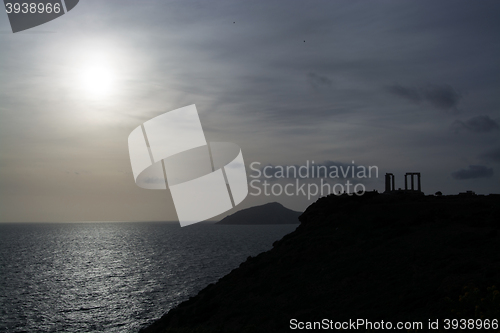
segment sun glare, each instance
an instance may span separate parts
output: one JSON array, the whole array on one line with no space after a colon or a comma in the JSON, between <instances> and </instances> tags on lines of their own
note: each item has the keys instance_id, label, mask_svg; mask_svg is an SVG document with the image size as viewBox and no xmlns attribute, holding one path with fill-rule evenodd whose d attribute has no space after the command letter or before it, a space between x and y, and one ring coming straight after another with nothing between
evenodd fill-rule
<instances>
[{"instance_id":1,"label":"sun glare","mask_svg":"<svg viewBox=\"0 0 500 333\"><path fill-rule=\"evenodd\" d=\"M107 95L111 92L113 84L113 76L111 70L103 66L91 66L84 68L81 74L81 78L84 90L92 97L102 97Z\"/></svg>"}]
</instances>

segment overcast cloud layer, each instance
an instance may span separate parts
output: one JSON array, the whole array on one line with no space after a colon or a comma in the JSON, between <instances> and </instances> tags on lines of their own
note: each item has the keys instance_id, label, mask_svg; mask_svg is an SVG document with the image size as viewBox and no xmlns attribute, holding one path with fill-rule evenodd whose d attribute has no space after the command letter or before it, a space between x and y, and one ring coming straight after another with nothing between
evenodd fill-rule
<instances>
[{"instance_id":1,"label":"overcast cloud layer","mask_svg":"<svg viewBox=\"0 0 500 333\"><path fill-rule=\"evenodd\" d=\"M383 190L383 176L387 171L396 174L396 187L403 187L404 172L422 172L422 190L429 194L438 191L448 194L471 190L481 193L498 193L500 182L500 100L498 96L500 85L499 5L497 1L355 1L111 1L83 0L71 12L55 21L12 35L6 14L0 16L0 221L176 220L175 210L167 192L140 189L133 183L126 139L133 129L154 116L191 104L196 104L208 141L233 142L241 146L247 167L256 160L263 165L303 165L307 160L325 164L379 166L379 178L366 181L367 189ZM97 64L109 69L113 76L112 89L104 96L94 96L81 88L80 73ZM293 209L303 210L312 202L302 197L248 197L238 209L277 200Z\"/></svg>"}]
</instances>

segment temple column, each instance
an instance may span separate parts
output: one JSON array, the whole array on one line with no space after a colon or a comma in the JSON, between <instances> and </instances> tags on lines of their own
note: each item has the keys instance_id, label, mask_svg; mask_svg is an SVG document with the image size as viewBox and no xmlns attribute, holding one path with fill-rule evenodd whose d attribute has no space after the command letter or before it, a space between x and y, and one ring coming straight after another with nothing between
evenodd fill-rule
<instances>
[{"instance_id":1,"label":"temple column","mask_svg":"<svg viewBox=\"0 0 500 333\"><path fill-rule=\"evenodd\" d=\"M412 174L414 173L410 174L411 178L411 189L413 192L414 188L414 174Z\"/></svg>"},{"instance_id":2,"label":"temple column","mask_svg":"<svg viewBox=\"0 0 500 333\"><path fill-rule=\"evenodd\" d=\"M420 173L417 174L418 180L418 191L421 192L421 180L420 176L421 177Z\"/></svg>"},{"instance_id":3,"label":"temple column","mask_svg":"<svg viewBox=\"0 0 500 333\"><path fill-rule=\"evenodd\" d=\"M395 176L393 175L391 175L392 181L392 191L396 190L395 189Z\"/></svg>"}]
</instances>

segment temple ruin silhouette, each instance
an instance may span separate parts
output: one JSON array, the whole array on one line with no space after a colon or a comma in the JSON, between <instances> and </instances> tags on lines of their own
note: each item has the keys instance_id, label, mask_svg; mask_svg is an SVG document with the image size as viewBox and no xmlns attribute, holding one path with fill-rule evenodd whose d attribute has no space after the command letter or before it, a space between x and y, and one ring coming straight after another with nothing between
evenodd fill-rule
<instances>
[{"instance_id":1,"label":"temple ruin silhouette","mask_svg":"<svg viewBox=\"0 0 500 333\"><path fill-rule=\"evenodd\" d=\"M421 174L418 172L409 172L405 174L405 187L403 191L400 187L397 191L402 191L416 193L422 193L421 186ZM385 178L385 189L384 193L394 192L396 191L395 186L395 178L394 174L390 173L386 173ZM411 188L408 188L408 175L411 179ZM417 180L417 187L415 190L415 180L414 182L415 177L413 176L416 176Z\"/></svg>"}]
</instances>

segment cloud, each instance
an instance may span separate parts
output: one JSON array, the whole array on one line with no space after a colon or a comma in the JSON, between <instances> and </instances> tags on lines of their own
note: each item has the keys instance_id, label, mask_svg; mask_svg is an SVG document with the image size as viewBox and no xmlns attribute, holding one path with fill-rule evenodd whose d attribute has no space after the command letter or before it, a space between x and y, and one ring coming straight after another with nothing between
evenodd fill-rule
<instances>
[{"instance_id":1,"label":"cloud","mask_svg":"<svg viewBox=\"0 0 500 333\"><path fill-rule=\"evenodd\" d=\"M488 161L500 163L500 147L495 147L497 148L492 149L481 155L480 154L480 158L481 158Z\"/></svg>"},{"instance_id":2,"label":"cloud","mask_svg":"<svg viewBox=\"0 0 500 333\"><path fill-rule=\"evenodd\" d=\"M431 85L419 87L406 87L399 84L395 84L387 87L387 91L395 95L405 99L415 104L418 104L424 101L430 104L434 107L446 111L451 110L455 110L461 98L461 96L454 88L449 85Z\"/></svg>"},{"instance_id":3,"label":"cloud","mask_svg":"<svg viewBox=\"0 0 500 333\"><path fill-rule=\"evenodd\" d=\"M485 133L500 130L500 125L494 120L489 117L490 116L481 115L479 116L473 117L466 121L456 120L452 125L452 129L457 132L464 130L476 133Z\"/></svg>"},{"instance_id":4,"label":"cloud","mask_svg":"<svg viewBox=\"0 0 500 333\"><path fill-rule=\"evenodd\" d=\"M68 42L64 33L50 34L50 40L35 42L41 35L22 39L0 34L0 72L0 188L0 220L50 218L48 214L58 214L57 200L53 209L25 209L34 194L52 191L51 170L69 170L72 178L84 177L82 165L93 171L92 184L77 181L70 191L61 186L51 192L62 198L77 196L89 209L65 209L72 218L84 220L94 213L94 202L104 202L113 191L119 205L102 208L113 220L156 219L167 210L134 207L137 191L132 179L109 177L106 170L131 170L126 141L131 131L140 124L164 112L195 103L208 140L236 142L241 146L246 161L264 161L275 164L304 164L304 158L349 162L353 159L405 174L409 158L416 170L425 170L430 190L452 193L463 189L448 175L472 163L456 164L457 156L477 156L497 146L491 139L500 132L452 137L442 131L442 119L400 112L406 106L429 109L438 117L449 105L481 112L448 118L445 127L458 119L465 121L480 114L489 115L498 122L498 73L491 69L499 57L498 38L500 1L490 1L471 4L464 2L427 1L402 4L398 2L323 2L317 6L304 1L290 0L285 7L281 1L204 2L199 5L181 1L125 1L118 12L113 1L88 0L99 8L80 7L70 20L57 20L49 24L77 36ZM87 100L80 96L76 71L90 59L109 56L116 71L116 92L109 99ZM12 177L34 161L47 161L29 178L19 178L22 185L12 181ZM498 185L489 178L474 190L494 193ZM431 86L426 83L450 85L468 92L466 102L451 87ZM500 164L481 159L474 163L494 168ZM146 200L157 200L159 194L144 190ZM177 219L172 203L164 219ZM447 176L442 175L443 166L450 166ZM8 17L0 14L0 22L7 23ZM493 152L487 152L488 159L495 158ZM388 91L381 89L399 82ZM149 179L150 185L161 180Z\"/></svg>"},{"instance_id":5,"label":"cloud","mask_svg":"<svg viewBox=\"0 0 500 333\"><path fill-rule=\"evenodd\" d=\"M473 179L482 178L489 178L493 176L493 169L485 166L477 165L470 165L468 169L463 169L456 171L452 173L452 177L457 180Z\"/></svg>"},{"instance_id":6,"label":"cloud","mask_svg":"<svg viewBox=\"0 0 500 333\"><path fill-rule=\"evenodd\" d=\"M405 87L401 85L397 84L387 87L387 90L391 93L398 96L408 100L409 101L417 104L421 102L422 101L422 97L418 89L417 88L409 87Z\"/></svg>"},{"instance_id":7,"label":"cloud","mask_svg":"<svg viewBox=\"0 0 500 333\"><path fill-rule=\"evenodd\" d=\"M313 88L317 90L321 88L330 88L332 85L332 80L325 76L323 76L312 72L308 74L309 81Z\"/></svg>"},{"instance_id":8,"label":"cloud","mask_svg":"<svg viewBox=\"0 0 500 333\"><path fill-rule=\"evenodd\" d=\"M444 110L448 110L454 108L456 108L462 96L457 92L449 85L444 85L442 86L430 86L423 89L423 94L425 99L431 104L435 107Z\"/></svg>"}]
</instances>

